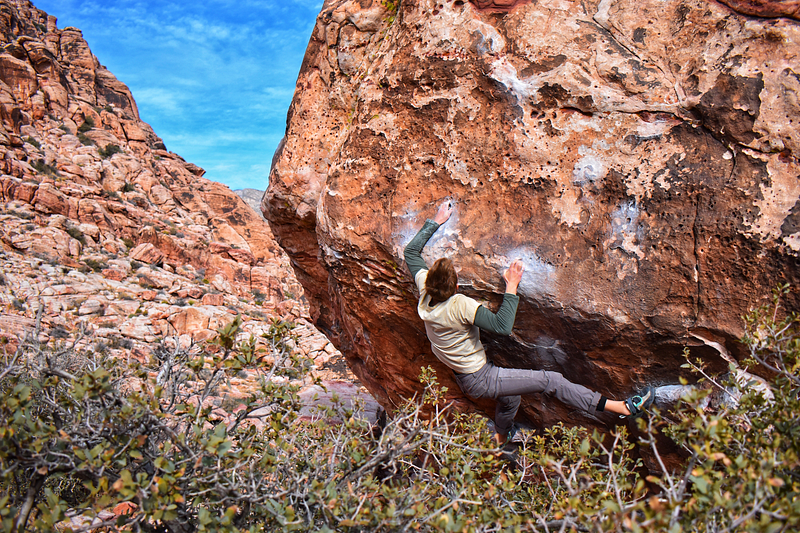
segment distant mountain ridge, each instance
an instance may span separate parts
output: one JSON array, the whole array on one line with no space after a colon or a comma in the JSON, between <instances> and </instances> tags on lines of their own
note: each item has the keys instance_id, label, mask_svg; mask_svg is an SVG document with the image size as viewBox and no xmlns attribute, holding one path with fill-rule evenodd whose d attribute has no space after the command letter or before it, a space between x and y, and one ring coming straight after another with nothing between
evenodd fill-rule
<instances>
[{"instance_id":1,"label":"distant mountain ridge","mask_svg":"<svg viewBox=\"0 0 800 533\"><path fill-rule=\"evenodd\" d=\"M266 220L263 216L260 206L265 191L251 188L245 188L232 191L241 198L260 216L265 220Z\"/></svg>"}]
</instances>

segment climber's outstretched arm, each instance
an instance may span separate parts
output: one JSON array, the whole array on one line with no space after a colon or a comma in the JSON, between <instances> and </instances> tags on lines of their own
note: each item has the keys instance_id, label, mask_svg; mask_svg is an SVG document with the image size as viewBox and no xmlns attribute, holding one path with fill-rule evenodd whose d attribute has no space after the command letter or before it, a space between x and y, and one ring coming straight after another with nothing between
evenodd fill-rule
<instances>
[{"instance_id":1,"label":"climber's outstretched arm","mask_svg":"<svg viewBox=\"0 0 800 533\"><path fill-rule=\"evenodd\" d=\"M422 250L429 239L441 225L448 220L453 211L452 202L446 199L440 206L433 220L428 219L422 228L407 246L404 250L404 257L414 279L420 270L427 269L427 266L421 254Z\"/></svg>"},{"instance_id":2,"label":"climber's outstretched arm","mask_svg":"<svg viewBox=\"0 0 800 533\"><path fill-rule=\"evenodd\" d=\"M519 298L516 294L517 288L522 276L524 270L524 266L520 260L515 260L506 271L503 276L506 283L506 290L503 301L500 308L497 313L493 313L482 305L477 309L474 321L474 324L485 330L502 335L510 335L514 325L515 317L519 302Z\"/></svg>"}]
</instances>

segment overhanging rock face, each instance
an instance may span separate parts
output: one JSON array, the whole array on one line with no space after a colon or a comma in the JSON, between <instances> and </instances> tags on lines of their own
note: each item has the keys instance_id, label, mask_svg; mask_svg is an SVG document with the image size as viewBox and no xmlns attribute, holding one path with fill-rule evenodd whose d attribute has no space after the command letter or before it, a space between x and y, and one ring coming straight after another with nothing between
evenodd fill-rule
<instances>
[{"instance_id":1,"label":"overhanging rock face","mask_svg":"<svg viewBox=\"0 0 800 533\"><path fill-rule=\"evenodd\" d=\"M468 406L447 370L433 357L415 309L417 295L401 251L443 197L453 198L458 211L428 244L427 259L450 255L460 268L460 290L496 309L503 290L501 272L516 257L526 265L514 335L506 339L483 334L490 356L500 365L556 370L613 398L626 395L643 383L677 384L685 345L720 371L727 366L713 349L700 346L693 332L723 342L735 357L741 358L742 315L781 282L797 283L800 246L800 134L800 24L791 18L753 18L708 0L628 0L529 2L519 3L405 0L395 12L375 0L326 3L319 17L299 77L284 144L277 153L262 207L282 247L288 252L311 303L317 325L327 332L371 392L387 407L419 390L419 368L433 364L454 399ZM566 408L533 396L523 400L523 415L533 422L550 422L567 415ZM795 291L788 306L800 309Z\"/></svg>"}]
</instances>

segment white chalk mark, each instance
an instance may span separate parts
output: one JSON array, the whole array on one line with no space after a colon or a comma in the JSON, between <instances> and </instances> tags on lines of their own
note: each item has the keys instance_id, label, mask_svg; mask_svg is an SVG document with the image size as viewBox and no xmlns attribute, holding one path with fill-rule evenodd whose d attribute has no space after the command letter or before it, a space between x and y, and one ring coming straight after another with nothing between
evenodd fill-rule
<instances>
[{"instance_id":1,"label":"white chalk mark","mask_svg":"<svg viewBox=\"0 0 800 533\"><path fill-rule=\"evenodd\" d=\"M458 209L457 202L453 200L453 211L449 219L437 230L424 247L422 255L429 266L437 259L443 257L453 258L458 252L458 243L461 238L461 233L458 227ZM395 255L402 259L404 249L413 239L423 226L425 219L420 217L420 212L410 210L400 215L395 215L395 221L397 227L392 236Z\"/></svg>"},{"instance_id":2,"label":"white chalk mark","mask_svg":"<svg viewBox=\"0 0 800 533\"><path fill-rule=\"evenodd\" d=\"M594 183L605 175L606 170L603 161L592 154L584 156L574 164L572 182L576 185L584 185L588 183Z\"/></svg>"},{"instance_id":3,"label":"white chalk mark","mask_svg":"<svg viewBox=\"0 0 800 533\"><path fill-rule=\"evenodd\" d=\"M520 247L511 251L506 255L499 255L489 260L501 276L514 260L521 260L525 268L518 289L518 293L528 296L540 296L553 295L556 281L556 268L539 257L534 250L526 247Z\"/></svg>"},{"instance_id":4,"label":"white chalk mark","mask_svg":"<svg viewBox=\"0 0 800 533\"><path fill-rule=\"evenodd\" d=\"M611 215L611 235L605 244L607 248L619 248L643 260L645 255L640 245L642 234L642 229L639 223L639 218L640 212L638 206L632 201L628 201L619 206Z\"/></svg>"},{"instance_id":5,"label":"white chalk mark","mask_svg":"<svg viewBox=\"0 0 800 533\"><path fill-rule=\"evenodd\" d=\"M661 407L665 407L675 403L682 399L687 398L690 394L696 390L696 386L686 385L667 385L657 387L655 391L655 404ZM701 408L706 408L710 401L708 396L703 399L700 405Z\"/></svg>"}]
</instances>

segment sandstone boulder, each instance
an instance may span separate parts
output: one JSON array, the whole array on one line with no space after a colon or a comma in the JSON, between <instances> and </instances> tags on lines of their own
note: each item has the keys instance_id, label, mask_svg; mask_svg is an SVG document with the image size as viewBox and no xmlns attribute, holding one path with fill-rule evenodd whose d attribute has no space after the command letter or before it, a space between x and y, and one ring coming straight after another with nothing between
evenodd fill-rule
<instances>
[{"instance_id":1,"label":"sandstone boulder","mask_svg":"<svg viewBox=\"0 0 800 533\"><path fill-rule=\"evenodd\" d=\"M208 293L204 295L203 294L201 303L205 306L220 306L224 305L224 296L221 294L216 294Z\"/></svg>"},{"instance_id":2,"label":"sandstone boulder","mask_svg":"<svg viewBox=\"0 0 800 533\"><path fill-rule=\"evenodd\" d=\"M449 256L458 264L461 290L496 310L504 288L501 273L513 259L522 259L526 266L515 330L511 337L483 336L491 357L500 365L554 370L612 397L624 397L643 384L675 384L682 377L683 349L688 346L715 371L728 367L716 351L698 342L693 333L714 334L741 361L742 314L765 298L779 282L800 283L799 92L800 27L794 20L751 18L708 0L596 0L568 3L409 0L378 29L357 24L353 8L369 13L378 2L329 2L322 7L301 70L284 140L275 156L262 209L304 287L316 323L344 353L353 370L385 407L417 392L420 367L434 365L453 399L468 407L446 368L433 357L416 311L416 288L402 260L402 250L443 197L455 201L456 213L428 244L426 259ZM550 422L570 416L564 408L534 397L524 399L522 415L535 422ZM789 310L800 310L800 291L794 290L788 301Z\"/></svg>"},{"instance_id":3,"label":"sandstone boulder","mask_svg":"<svg viewBox=\"0 0 800 533\"><path fill-rule=\"evenodd\" d=\"M120 281L124 280L127 276L126 272L122 270L114 268L109 269L102 269L102 275L106 278L111 280Z\"/></svg>"},{"instance_id":4,"label":"sandstone boulder","mask_svg":"<svg viewBox=\"0 0 800 533\"><path fill-rule=\"evenodd\" d=\"M211 335L217 329L231 322L234 317L229 313L213 307L202 306L200 307L189 307L176 313L168 318L169 322L175 330L178 335L188 334L193 336L197 340L202 340L197 338L196 334L203 332L203 339L208 338L208 334L203 330L210 330Z\"/></svg>"},{"instance_id":5,"label":"sandstone boulder","mask_svg":"<svg viewBox=\"0 0 800 533\"><path fill-rule=\"evenodd\" d=\"M163 259L165 255L151 243L143 243L130 250L129 257L134 260L150 264L159 264Z\"/></svg>"}]
</instances>

